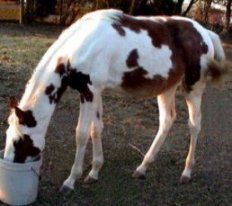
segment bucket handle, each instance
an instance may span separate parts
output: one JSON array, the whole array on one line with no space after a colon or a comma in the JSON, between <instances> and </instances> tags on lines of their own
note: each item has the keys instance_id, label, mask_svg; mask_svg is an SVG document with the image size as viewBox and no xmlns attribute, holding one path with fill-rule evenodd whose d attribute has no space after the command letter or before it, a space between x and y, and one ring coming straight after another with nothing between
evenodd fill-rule
<instances>
[{"instance_id":1,"label":"bucket handle","mask_svg":"<svg viewBox=\"0 0 232 206\"><path fill-rule=\"evenodd\" d=\"M39 174L38 173L32 166L31 169L34 173L35 173L39 180L41 180L41 175Z\"/></svg>"}]
</instances>

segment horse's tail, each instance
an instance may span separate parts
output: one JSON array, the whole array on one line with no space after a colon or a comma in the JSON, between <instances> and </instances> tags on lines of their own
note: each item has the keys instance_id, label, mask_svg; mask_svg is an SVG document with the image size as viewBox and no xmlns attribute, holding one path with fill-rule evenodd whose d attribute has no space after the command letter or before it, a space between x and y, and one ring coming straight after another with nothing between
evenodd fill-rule
<instances>
[{"instance_id":1,"label":"horse's tail","mask_svg":"<svg viewBox=\"0 0 232 206\"><path fill-rule=\"evenodd\" d=\"M214 51L215 57L214 55L215 60L220 61L218 62L225 60L225 53L223 48L222 45L221 41L219 37L216 33L213 32L208 30L208 35L209 33L210 38L212 41L214 47Z\"/></svg>"},{"instance_id":2,"label":"horse's tail","mask_svg":"<svg viewBox=\"0 0 232 206\"><path fill-rule=\"evenodd\" d=\"M225 53L220 39L218 35L217 34L213 32L208 30L208 33L212 41L214 49L214 59L209 61L207 72L207 76L210 77L211 82L215 85L220 85L226 80L224 79L228 79L231 74L232 69L232 65L231 62L226 61Z\"/></svg>"}]
</instances>

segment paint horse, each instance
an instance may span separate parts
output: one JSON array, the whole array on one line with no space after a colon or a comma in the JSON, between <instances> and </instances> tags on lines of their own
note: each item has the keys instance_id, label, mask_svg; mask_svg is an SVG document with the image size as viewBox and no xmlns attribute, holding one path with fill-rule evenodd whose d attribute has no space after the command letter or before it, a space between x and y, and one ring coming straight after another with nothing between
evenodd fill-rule
<instances>
[{"instance_id":1,"label":"paint horse","mask_svg":"<svg viewBox=\"0 0 232 206\"><path fill-rule=\"evenodd\" d=\"M11 102L11 113L8 120L9 124L7 135L4 158L9 161L22 163L32 161L39 156L44 149L45 143L45 136L50 119L58 102L68 86L79 91L80 95L80 113L76 130L76 152L75 159L69 177L63 182L62 190L74 189L75 180L82 176L83 161L88 137L92 137L93 153L92 168L85 180L87 183L98 179L99 172L103 164L103 156L101 134L103 127L102 116L103 112L102 105L102 93L105 88L115 89L139 97L157 97L159 110L159 127L158 132L150 148L141 163L132 175L137 178L144 176L147 169L153 161L165 139L176 117L175 106L175 95L176 89L180 85L184 88L186 100L189 112L189 125L191 137L190 146L184 170L181 177L181 181L186 181L190 179L193 166L195 161L194 157L198 135L201 127L201 100L208 76L215 83L222 78L226 71L224 67L225 55L219 37L214 33L204 28L199 24L191 19L180 17L135 17L124 14L119 10L102 10L90 13L84 16L62 33L58 39L48 50L40 61L26 87L25 92L20 102Z\"/></svg>"}]
</instances>

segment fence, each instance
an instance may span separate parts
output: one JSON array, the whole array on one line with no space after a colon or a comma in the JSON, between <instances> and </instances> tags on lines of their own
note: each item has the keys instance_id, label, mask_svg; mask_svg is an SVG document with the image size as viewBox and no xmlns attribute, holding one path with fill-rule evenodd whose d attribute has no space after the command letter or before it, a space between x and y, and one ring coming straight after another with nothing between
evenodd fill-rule
<instances>
[{"instance_id":1,"label":"fence","mask_svg":"<svg viewBox=\"0 0 232 206\"><path fill-rule=\"evenodd\" d=\"M21 22L22 20L22 8L20 2L21 1L12 0L14 1L4 0L0 0L0 20L15 20Z\"/></svg>"}]
</instances>

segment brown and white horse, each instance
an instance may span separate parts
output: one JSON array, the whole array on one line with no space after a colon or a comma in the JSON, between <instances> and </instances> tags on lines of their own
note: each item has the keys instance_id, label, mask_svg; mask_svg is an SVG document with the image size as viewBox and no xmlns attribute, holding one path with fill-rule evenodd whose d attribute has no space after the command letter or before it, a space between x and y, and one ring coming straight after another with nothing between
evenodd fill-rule
<instances>
[{"instance_id":1,"label":"brown and white horse","mask_svg":"<svg viewBox=\"0 0 232 206\"><path fill-rule=\"evenodd\" d=\"M48 125L57 103L68 86L79 91L80 95L80 113L76 133L76 141L77 145L75 159L70 176L63 182L63 189L73 189L75 180L81 177L85 150L89 135L91 136L93 147L93 155L92 168L85 181L97 180L99 171L103 164L103 156L101 134L103 128L102 115L102 91L106 88L119 90L137 97L157 97L159 110L159 130L150 148L139 166L134 173L134 177L144 176L147 169L154 159L165 139L176 117L175 106L175 93L178 86L183 86L186 100L189 111L189 125L191 137L190 147L181 181L190 180L192 168L195 162L194 157L197 139L201 126L201 102L202 94L206 84L207 77L211 77L211 81L219 81L226 71L223 65L225 58L224 52L219 37L214 33L204 28L199 24L191 19L180 17L133 17L116 10L102 10L87 14L63 32L55 43L46 52L28 83L24 94L19 104L11 102L12 110L9 120L4 158L9 161L21 163L31 161L38 157L44 149L45 143L45 136Z\"/></svg>"}]
</instances>

